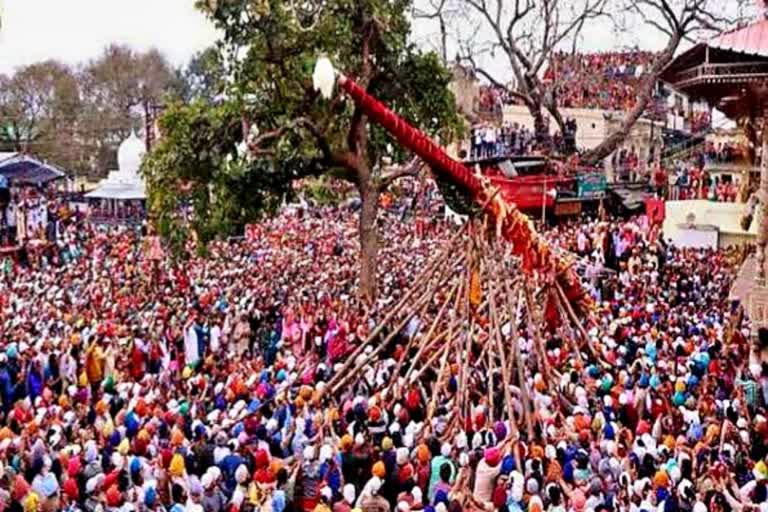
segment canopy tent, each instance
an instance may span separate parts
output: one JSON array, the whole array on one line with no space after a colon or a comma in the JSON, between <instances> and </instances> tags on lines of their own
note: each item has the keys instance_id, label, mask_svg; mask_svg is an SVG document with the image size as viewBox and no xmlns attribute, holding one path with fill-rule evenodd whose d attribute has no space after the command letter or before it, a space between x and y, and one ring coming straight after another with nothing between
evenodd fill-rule
<instances>
[{"instance_id":1,"label":"canopy tent","mask_svg":"<svg viewBox=\"0 0 768 512\"><path fill-rule=\"evenodd\" d=\"M7 179L11 185L16 186L42 185L63 178L67 175L64 172L52 165L43 163L29 156L24 155L20 155L0 161L0 175Z\"/></svg>"},{"instance_id":2,"label":"canopy tent","mask_svg":"<svg viewBox=\"0 0 768 512\"><path fill-rule=\"evenodd\" d=\"M745 27L727 32L710 40L707 45L712 48L717 48L745 54L763 57L768 57L768 19L763 19Z\"/></svg>"},{"instance_id":3,"label":"canopy tent","mask_svg":"<svg viewBox=\"0 0 768 512\"><path fill-rule=\"evenodd\" d=\"M125 183L109 183L101 186L95 190L85 195L86 199L104 199L127 200L144 200L146 196L143 184Z\"/></svg>"}]
</instances>

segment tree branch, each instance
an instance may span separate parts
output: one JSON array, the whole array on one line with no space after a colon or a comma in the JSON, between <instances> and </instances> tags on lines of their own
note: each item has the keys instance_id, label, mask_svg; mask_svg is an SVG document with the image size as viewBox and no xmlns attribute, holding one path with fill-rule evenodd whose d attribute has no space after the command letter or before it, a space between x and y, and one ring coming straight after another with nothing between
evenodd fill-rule
<instances>
[{"instance_id":1,"label":"tree branch","mask_svg":"<svg viewBox=\"0 0 768 512\"><path fill-rule=\"evenodd\" d=\"M352 118L347 138L348 149L360 158L365 158L367 151L367 129L365 115L360 107L356 105ZM369 84L372 76L371 55L371 45L378 31L377 23L373 19L365 23L364 34L361 47L361 54L362 64L360 78L360 85L366 89Z\"/></svg>"},{"instance_id":2,"label":"tree branch","mask_svg":"<svg viewBox=\"0 0 768 512\"><path fill-rule=\"evenodd\" d=\"M381 193L385 190L396 180L405 177L414 177L418 175L423 167L423 162L418 157L414 157L411 161L404 165L391 167L386 174L382 175L378 183L378 188Z\"/></svg>"}]
</instances>

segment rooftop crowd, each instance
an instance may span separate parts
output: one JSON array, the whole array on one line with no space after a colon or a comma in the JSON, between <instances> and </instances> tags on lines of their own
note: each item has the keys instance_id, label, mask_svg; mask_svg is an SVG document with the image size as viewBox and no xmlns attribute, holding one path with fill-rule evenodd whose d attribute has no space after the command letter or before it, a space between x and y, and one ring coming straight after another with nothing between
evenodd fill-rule
<instances>
[{"instance_id":1,"label":"rooftop crowd","mask_svg":"<svg viewBox=\"0 0 768 512\"><path fill-rule=\"evenodd\" d=\"M735 262L730 252L674 249L640 218L561 225L546 232L551 241L587 260L584 279L596 300L595 323L586 327L603 365L587 352L576 358L562 330L545 334L546 357L561 377L549 387L532 370L527 377L535 412L535 436L517 438L479 396L457 431L443 436L454 412L448 399L429 411L430 390L414 384L398 399L380 393L407 338L401 337L364 368L352 386L336 395L319 396L348 354L357 347L456 229L434 216L439 204L423 193L419 199L394 199L389 210L380 214L381 251L379 300L368 308L356 301L357 252L355 215L341 208L289 209L251 229L249 239L214 243L207 258L192 256L181 264L163 253L156 238L134 230L98 229L76 222L64 229L60 246L68 258L45 260L32 268L3 264L0 308L0 511L283 511L351 512L492 510L515 512L693 511L768 510L768 419L768 366L748 350L749 324L737 324L727 297ZM523 330L516 342L529 365L534 358L531 333ZM402 336L419 336L430 322L416 318ZM467 488L472 497L462 510L457 497ZM455 375L447 386L449 396L457 390Z\"/></svg>"},{"instance_id":2,"label":"rooftop crowd","mask_svg":"<svg viewBox=\"0 0 768 512\"><path fill-rule=\"evenodd\" d=\"M591 108L628 111L633 107L636 101L636 90L645 68L650 65L654 57L653 52L639 51L629 51L627 52L606 52L574 55L567 53L555 54L545 74L545 79L557 84L555 94L559 104L567 108Z\"/></svg>"},{"instance_id":3,"label":"rooftop crowd","mask_svg":"<svg viewBox=\"0 0 768 512\"><path fill-rule=\"evenodd\" d=\"M645 51L624 51L626 52L570 53L555 53L544 74L544 81L555 84L554 89L555 98L558 105L565 108L582 108L612 110L629 110L635 105L637 87L644 71L653 61L654 53ZM516 104L520 100L497 87L485 86L481 88L479 103L481 110L492 112L499 111L504 104Z\"/></svg>"}]
</instances>

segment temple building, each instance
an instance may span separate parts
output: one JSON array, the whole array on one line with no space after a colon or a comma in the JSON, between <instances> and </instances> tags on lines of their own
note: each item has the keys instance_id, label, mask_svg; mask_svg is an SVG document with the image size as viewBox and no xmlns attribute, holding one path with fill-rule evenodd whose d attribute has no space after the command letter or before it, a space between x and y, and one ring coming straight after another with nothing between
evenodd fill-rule
<instances>
[{"instance_id":1,"label":"temple building","mask_svg":"<svg viewBox=\"0 0 768 512\"><path fill-rule=\"evenodd\" d=\"M118 162L118 170L111 171L108 176L99 183L96 189L86 195L90 208L92 220L106 222L127 222L138 221L144 218L146 195L145 183L139 171L146 149L144 142L134 132L119 146L117 158Z\"/></svg>"}]
</instances>

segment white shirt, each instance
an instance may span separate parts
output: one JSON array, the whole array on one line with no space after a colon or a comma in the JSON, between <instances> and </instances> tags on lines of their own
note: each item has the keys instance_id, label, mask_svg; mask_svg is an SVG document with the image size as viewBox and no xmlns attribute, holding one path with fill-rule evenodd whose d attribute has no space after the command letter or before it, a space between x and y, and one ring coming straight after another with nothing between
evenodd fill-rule
<instances>
[{"instance_id":1,"label":"white shirt","mask_svg":"<svg viewBox=\"0 0 768 512\"><path fill-rule=\"evenodd\" d=\"M219 343L221 335L221 329L217 324L211 327L210 333L211 351L215 353L219 351L220 345Z\"/></svg>"}]
</instances>

